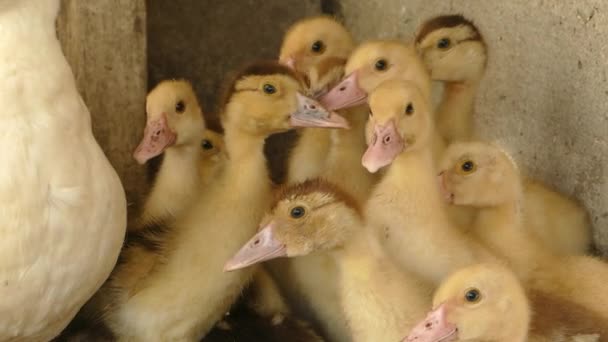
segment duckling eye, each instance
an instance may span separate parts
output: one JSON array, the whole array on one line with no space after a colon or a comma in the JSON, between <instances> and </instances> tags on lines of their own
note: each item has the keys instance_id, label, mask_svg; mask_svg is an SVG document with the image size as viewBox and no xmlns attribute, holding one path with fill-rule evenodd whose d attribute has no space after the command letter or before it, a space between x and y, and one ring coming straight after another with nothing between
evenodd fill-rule
<instances>
[{"instance_id":1,"label":"duckling eye","mask_svg":"<svg viewBox=\"0 0 608 342\"><path fill-rule=\"evenodd\" d=\"M315 53L321 54L322 53L325 51L325 44L321 41L316 41L312 44L311 49L311 51Z\"/></svg>"},{"instance_id":2,"label":"duckling eye","mask_svg":"<svg viewBox=\"0 0 608 342\"><path fill-rule=\"evenodd\" d=\"M469 160L462 163L461 168L463 172L468 173L474 172L476 168L476 164L473 162Z\"/></svg>"},{"instance_id":3,"label":"duckling eye","mask_svg":"<svg viewBox=\"0 0 608 342\"><path fill-rule=\"evenodd\" d=\"M377 60L374 66L376 70L381 71L383 71L387 69L388 65L387 61L384 59L381 59Z\"/></svg>"},{"instance_id":4,"label":"duckling eye","mask_svg":"<svg viewBox=\"0 0 608 342\"><path fill-rule=\"evenodd\" d=\"M201 144L201 147L206 150L209 150L213 148L214 147L212 142L206 139L204 139Z\"/></svg>"},{"instance_id":5,"label":"duckling eye","mask_svg":"<svg viewBox=\"0 0 608 342\"><path fill-rule=\"evenodd\" d=\"M276 93L276 87L271 84L264 84L263 87L263 91L267 94L272 94Z\"/></svg>"},{"instance_id":6,"label":"duckling eye","mask_svg":"<svg viewBox=\"0 0 608 342\"><path fill-rule=\"evenodd\" d=\"M185 111L185 107L186 107L184 102L180 100L180 101L176 103L175 108L176 112L179 113L183 113Z\"/></svg>"},{"instance_id":7,"label":"duckling eye","mask_svg":"<svg viewBox=\"0 0 608 342\"><path fill-rule=\"evenodd\" d=\"M410 116L414 114L414 108L412 104L413 103L408 103L405 110L405 114L408 116Z\"/></svg>"},{"instance_id":8,"label":"duckling eye","mask_svg":"<svg viewBox=\"0 0 608 342\"><path fill-rule=\"evenodd\" d=\"M450 47L451 43L451 42L449 38L441 38L437 43L437 47L440 49L446 49Z\"/></svg>"},{"instance_id":9,"label":"duckling eye","mask_svg":"<svg viewBox=\"0 0 608 342\"><path fill-rule=\"evenodd\" d=\"M299 206L292 208L290 212L290 216L297 219L302 217L305 213L305 209L303 207Z\"/></svg>"},{"instance_id":10,"label":"duckling eye","mask_svg":"<svg viewBox=\"0 0 608 342\"><path fill-rule=\"evenodd\" d=\"M478 289L473 288L468 290L467 290L464 297L467 302L472 303L477 303L481 299L481 295Z\"/></svg>"}]
</instances>

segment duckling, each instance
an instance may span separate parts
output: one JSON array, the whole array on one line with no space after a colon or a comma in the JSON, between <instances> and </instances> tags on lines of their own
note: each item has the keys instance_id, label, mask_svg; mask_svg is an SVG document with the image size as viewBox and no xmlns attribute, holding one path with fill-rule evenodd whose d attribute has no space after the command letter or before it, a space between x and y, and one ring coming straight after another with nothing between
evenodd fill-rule
<instances>
[{"instance_id":1,"label":"duckling","mask_svg":"<svg viewBox=\"0 0 608 342\"><path fill-rule=\"evenodd\" d=\"M340 309L347 319L354 341L396 341L422 317L430 301L430 292L424 284L411 275L403 272L394 265L364 226L360 203L350 195L332 184L322 180L314 179L285 188L276 196L275 203L262 222L262 229L231 259L226 264L225 269L231 271L278 257L300 257L316 253L323 253L334 259L338 267L338 284L341 302Z\"/></svg>"},{"instance_id":2,"label":"duckling","mask_svg":"<svg viewBox=\"0 0 608 342\"><path fill-rule=\"evenodd\" d=\"M367 204L366 216L369 224L373 227L387 251L403 269L410 270L427 281L437 284L447 275L455 270L479 261L494 260L494 256L485 248L470 237L454 227L448 220L434 171L434 163L431 148L431 137L434 129L428 93L421 92L415 84L405 81L392 80L382 83L371 95L369 101L371 111L366 132L369 147L362 158L362 165L371 172L375 172L384 167L389 166L383 178L373 191Z\"/></svg>"},{"instance_id":3,"label":"duckling","mask_svg":"<svg viewBox=\"0 0 608 342\"><path fill-rule=\"evenodd\" d=\"M460 15L447 15L433 18L425 22L420 28L416 38L416 46L433 80L444 82L444 94L436 113L438 130L448 143L456 141L467 141L475 137L472 118L476 93L486 68L487 60L487 46L478 28L469 20ZM584 208L573 200L551 189L538 181L527 180L523 183L526 205L524 217L528 229L535 231L537 236L557 253L568 255L581 255L587 252L592 240L591 226L588 214ZM458 223L459 227L470 227L475 214L474 208L450 207L450 218Z\"/></svg>"},{"instance_id":4,"label":"duckling","mask_svg":"<svg viewBox=\"0 0 608 342\"><path fill-rule=\"evenodd\" d=\"M559 326L569 326L574 333L595 333L602 331L601 327L608 327L608 295L602 285L608 281L608 265L591 257L557 255L540 243L524 225L521 207L525 206L521 181L516 164L510 156L497 146L481 142L470 142L451 145L446 152L440 176L444 198L455 205L466 205L475 207L480 210L472 233L504 259L530 290L544 293L539 298L543 301L543 305L534 305L535 309L547 307L547 302L554 301L561 302L559 311L570 312L577 308L578 312L586 311L586 316L593 318L583 320L584 315L561 317L568 320ZM550 300L542 299L548 296Z\"/></svg>"},{"instance_id":5,"label":"duckling","mask_svg":"<svg viewBox=\"0 0 608 342\"><path fill-rule=\"evenodd\" d=\"M201 144L205 127L202 111L191 84L185 80L166 80L158 84L155 88L151 90L146 99L147 122L142 140L133 154L138 163L142 164L163 153L163 158L149 194L145 201L137 223L130 226L130 230L137 230L156 222L165 221L178 216L196 196L201 185L201 171L208 167L198 165L202 162L209 162L208 158L203 158L208 151Z\"/></svg>"},{"instance_id":6,"label":"duckling","mask_svg":"<svg viewBox=\"0 0 608 342\"><path fill-rule=\"evenodd\" d=\"M431 90L431 81L430 76L413 45L393 40L379 40L365 42L357 48L350 57L345 68L346 77L319 100L326 108L337 109L352 108L347 115L352 127L352 134L360 140L357 145L361 149L355 150L351 147L358 158L364 150L366 145L362 135L369 110L365 104L369 94L385 80L405 80L415 83L422 93L430 98ZM437 132L433 130L433 152L437 159L445 148L445 143ZM341 146L334 149L338 153L342 154L355 143L348 141L349 145ZM345 171L352 173L353 166L349 165L350 170L340 170L340 179L350 179L355 177L343 177ZM339 184L350 188L354 185L357 190L357 183L361 183L357 177L357 182L353 181L348 184ZM364 187L366 196L370 188ZM367 181L364 185L370 185Z\"/></svg>"},{"instance_id":7,"label":"duckling","mask_svg":"<svg viewBox=\"0 0 608 342\"><path fill-rule=\"evenodd\" d=\"M39 1L35 0L2 1L0 6L0 103L2 107L0 143L4 148L0 156L2 166L0 176L0 341L49 341L56 337L108 277L117 260L124 238L127 221L126 197L120 179L93 135L91 124L91 115L77 89L73 74L57 39L55 22L60 8L60 0Z\"/></svg>"},{"instance_id":8,"label":"duckling","mask_svg":"<svg viewBox=\"0 0 608 342\"><path fill-rule=\"evenodd\" d=\"M316 101L301 95L302 86L298 78L290 69L275 62L259 62L248 66L238 73L228 87L224 98L222 115L228 159L221 174L171 226L163 228L171 237L159 248L144 237L137 243L145 248L157 248L163 261L157 264L143 277L134 283L113 287L114 299L104 316L104 320L119 340L197 340L203 337L224 314L251 278L253 270L245 270L228 274L222 274L223 263L255 232L256 226L269 203L271 186L263 150L265 138L271 134L302 126L321 126L344 127L347 121L337 115L324 110Z\"/></svg>"},{"instance_id":9,"label":"duckling","mask_svg":"<svg viewBox=\"0 0 608 342\"><path fill-rule=\"evenodd\" d=\"M203 186L207 185L210 182L217 177L222 170L227 159L223 135L207 128L203 133L202 139L200 143L200 152L199 175Z\"/></svg>"},{"instance_id":10,"label":"duckling","mask_svg":"<svg viewBox=\"0 0 608 342\"><path fill-rule=\"evenodd\" d=\"M433 300L433 309L424 320L420 322L402 342L480 341L497 342L529 342L528 335L531 313L529 302L524 289L516 276L506 267L496 264L484 263L466 267L455 272L445 279L436 291Z\"/></svg>"},{"instance_id":11,"label":"duckling","mask_svg":"<svg viewBox=\"0 0 608 342\"><path fill-rule=\"evenodd\" d=\"M416 46L419 53L434 81L440 81L444 83L444 90L442 99L436 111L436 117L437 129L448 144L457 141L463 141L473 138L473 122L472 118L477 90L486 68L487 60L487 46L478 28L469 20L460 15L445 15L433 18L422 24L416 37Z\"/></svg>"},{"instance_id":12,"label":"duckling","mask_svg":"<svg viewBox=\"0 0 608 342\"><path fill-rule=\"evenodd\" d=\"M308 82L308 91L314 98L323 94L341 78L346 60L354 48L353 38L348 30L339 22L328 16L316 16L298 21L288 30L284 37L280 52L279 61L302 73ZM295 183L319 176L330 146L330 131L319 129L308 129L301 132L297 143L290 154L288 165L287 178L287 183Z\"/></svg>"},{"instance_id":13,"label":"duckling","mask_svg":"<svg viewBox=\"0 0 608 342\"><path fill-rule=\"evenodd\" d=\"M347 29L335 19L329 16L322 15L303 19L292 25L285 34L280 51L279 62L284 64L303 74L307 82L308 92L312 97L318 97L323 94L342 77L345 64L354 47L353 37Z\"/></svg>"},{"instance_id":14,"label":"duckling","mask_svg":"<svg viewBox=\"0 0 608 342\"><path fill-rule=\"evenodd\" d=\"M342 188L347 189L359 202L365 203L373 187L379 176L368 173L360 164L360 159L366 148L364 128L369 111L366 104L367 92L372 91L382 80L399 77L413 80L430 93L430 78L413 47L397 41L383 41L369 41L356 48L349 58L345 67L345 72L348 76L319 100L328 108L345 109L344 114L349 121L351 130L330 131L330 146L321 169L316 176L320 176ZM324 255L316 254L301 258L276 261L270 264L275 277L291 302L304 309L298 311L305 317L317 322L321 329L331 340L346 341L350 339L343 316L338 309L338 295L335 283L336 266L332 259Z\"/></svg>"}]
</instances>

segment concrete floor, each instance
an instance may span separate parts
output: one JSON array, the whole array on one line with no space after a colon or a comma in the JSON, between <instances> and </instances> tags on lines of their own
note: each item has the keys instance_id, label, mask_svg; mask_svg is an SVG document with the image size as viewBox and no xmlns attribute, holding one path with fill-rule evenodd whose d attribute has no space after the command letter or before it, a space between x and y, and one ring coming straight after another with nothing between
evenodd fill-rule
<instances>
[{"instance_id":1,"label":"concrete floor","mask_svg":"<svg viewBox=\"0 0 608 342\"><path fill-rule=\"evenodd\" d=\"M551 0L367 0L320 1L316 0L234 0L173 0L101 0L94 2L65 0L59 25L60 36L84 97L92 112L95 133L131 193L140 189L141 171L131 159L131 153L143 128L145 90L163 78L186 77L192 80L206 111L211 113L218 86L226 73L251 59L275 57L284 31L297 18L339 7L347 25L359 40L381 37L399 37L409 41L420 22L434 15L446 13L461 13L476 21L488 43L490 56L487 73L477 101L476 125L481 136L504 143L528 173L581 200L590 210L595 229L596 242L608 256L608 45L603 42L608 35L608 2L600 0L561 1ZM279 164L290 136L276 139L268 151Z\"/></svg>"}]
</instances>

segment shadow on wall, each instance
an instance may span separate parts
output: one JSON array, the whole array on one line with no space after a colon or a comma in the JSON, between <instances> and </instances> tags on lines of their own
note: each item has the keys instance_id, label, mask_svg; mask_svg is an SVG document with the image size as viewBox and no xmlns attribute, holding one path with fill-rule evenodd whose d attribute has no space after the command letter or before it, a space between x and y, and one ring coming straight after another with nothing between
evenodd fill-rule
<instances>
[{"instance_id":1,"label":"shadow on wall","mask_svg":"<svg viewBox=\"0 0 608 342\"><path fill-rule=\"evenodd\" d=\"M234 1L216 0L147 0L147 10L148 90L165 78L184 78L191 81L201 102L209 127L219 131L219 121L215 113L215 102L223 81L230 72L253 60L277 58L283 34L292 23L303 17L323 13L335 15L339 10L339 3L335 1L305 0L238 0ZM284 177L280 166L284 164L287 149L292 146L295 133L290 132L270 138L266 146L266 152L269 158L274 181L279 181Z\"/></svg>"}]
</instances>

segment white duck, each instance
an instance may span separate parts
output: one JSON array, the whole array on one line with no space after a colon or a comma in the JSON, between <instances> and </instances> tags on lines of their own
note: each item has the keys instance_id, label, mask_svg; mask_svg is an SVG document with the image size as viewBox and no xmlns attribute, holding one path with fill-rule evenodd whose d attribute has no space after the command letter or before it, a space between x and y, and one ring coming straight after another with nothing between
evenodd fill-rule
<instances>
[{"instance_id":1,"label":"white duck","mask_svg":"<svg viewBox=\"0 0 608 342\"><path fill-rule=\"evenodd\" d=\"M123 241L126 225L126 198L119 179L92 134L90 114L76 89L73 74L65 59L56 36L55 21L60 6L60 0L22 0L18 1L0 0L0 103L3 108L0 119L3 132L0 136L1 146L10 146L1 154L0 189L0 307L0 341L47 341L58 335L85 302L103 283L115 264Z\"/></svg>"}]
</instances>

